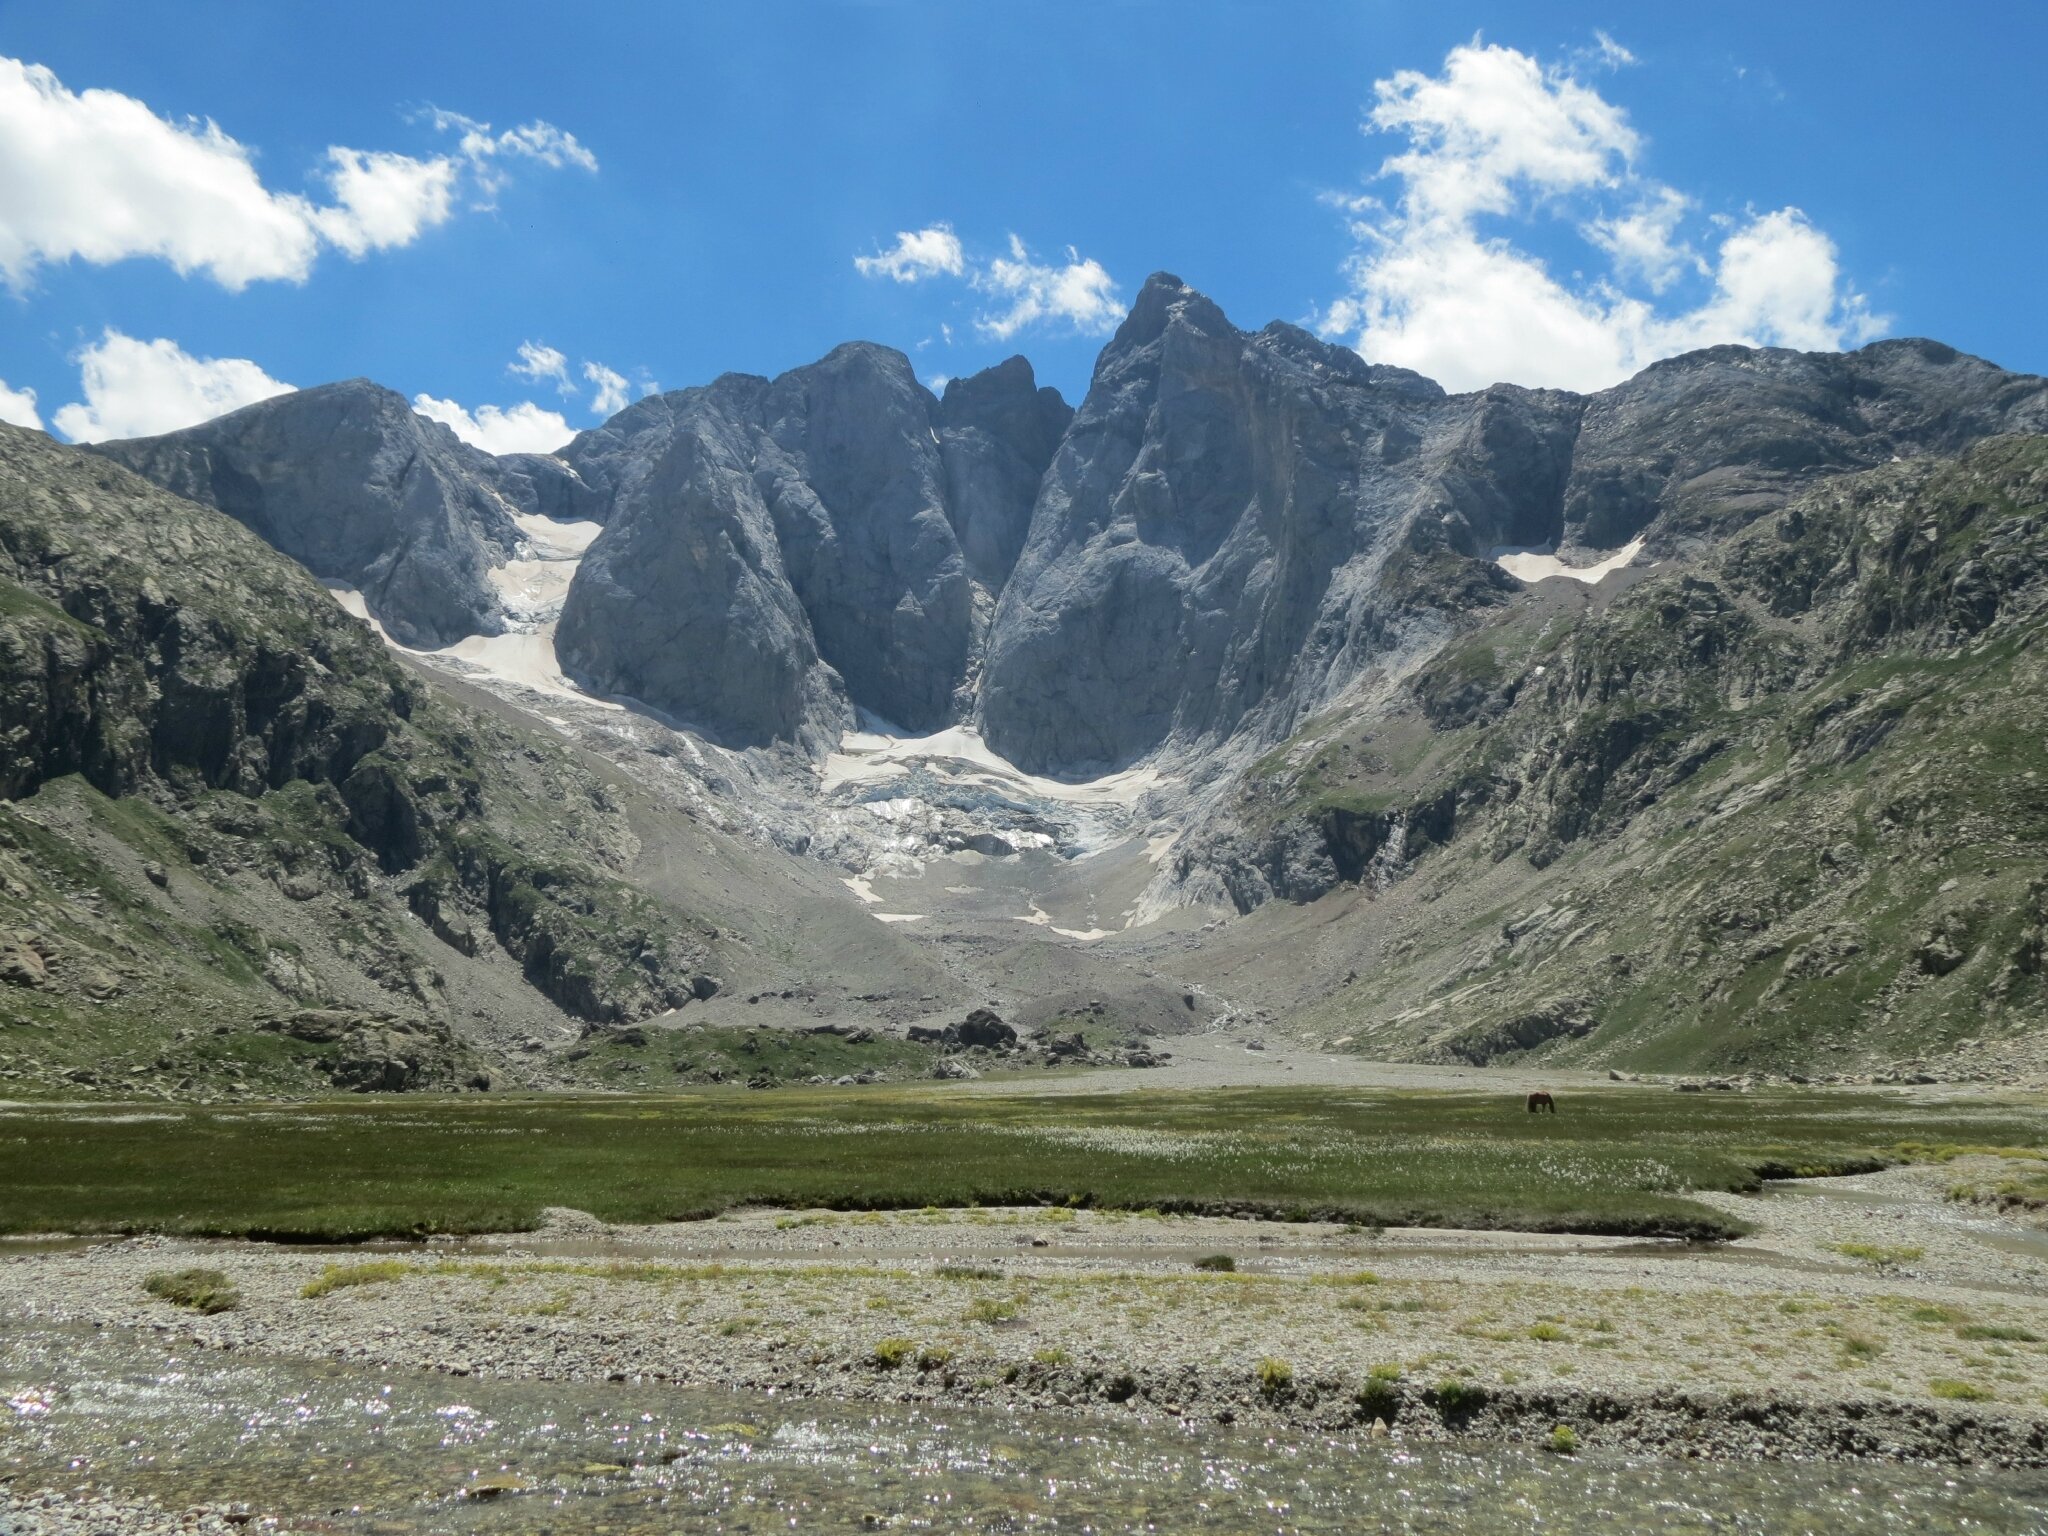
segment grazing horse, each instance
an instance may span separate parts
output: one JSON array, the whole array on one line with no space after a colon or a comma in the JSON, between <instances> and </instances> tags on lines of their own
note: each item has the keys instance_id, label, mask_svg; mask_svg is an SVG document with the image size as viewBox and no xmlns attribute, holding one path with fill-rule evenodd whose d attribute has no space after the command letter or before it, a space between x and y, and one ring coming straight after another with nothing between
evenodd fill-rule
<instances>
[{"instance_id":1,"label":"grazing horse","mask_svg":"<svg viewBox=\"0 0 2048 1536\"><path fill-rule=\"evenodd\" d=\"M1556 1106L1553 1096L1547 1091L1537 1090L1531 1092L1527 1098L1527 1110L1532 1114L1545 1113L1556 1114Z\"/></svg>"}]
</instances>

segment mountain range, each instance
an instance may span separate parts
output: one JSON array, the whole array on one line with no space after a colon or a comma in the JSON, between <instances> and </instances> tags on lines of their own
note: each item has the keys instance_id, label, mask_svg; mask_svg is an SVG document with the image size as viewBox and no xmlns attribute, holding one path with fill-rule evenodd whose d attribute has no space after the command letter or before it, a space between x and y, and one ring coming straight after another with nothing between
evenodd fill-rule
<instances>
[{"instance_id":1,"label":"mountain range","mask_svg":"<svg viewBox=\"0 0 2048 1536\"><path fill-rule=\"evenodd\" d=\"M925 1029L974 1007L1124 1043L1195 1027L1270 1030L1385 1057L1810 1073L2033 1070L2048 1004L2041 627L2048 544L2048 383L1919 339L1824 355L1728 346L1677 356L1591 396L1503 385L1460 395L1279 322L1248 333L1174 276L1148 280L1074 409L1017 358L932 393L899 351L854 342L805 367L646 397L549 455L487 456L364 379L286 394L179 433L74 450L10 429L0 446L0 1066L25 1086L118 1069L138 1081L409 1086L632 1079L653 1031Z\"/></svg>"}]
</instances>

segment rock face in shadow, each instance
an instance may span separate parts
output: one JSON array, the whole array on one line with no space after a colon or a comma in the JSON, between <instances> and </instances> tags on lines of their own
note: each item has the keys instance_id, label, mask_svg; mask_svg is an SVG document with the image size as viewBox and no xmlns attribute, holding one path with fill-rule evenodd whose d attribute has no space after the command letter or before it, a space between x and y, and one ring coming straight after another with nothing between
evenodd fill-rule
<instances>
[{"instance_id":1,"label":"rock face in shadow","mask_svg":"<svg viewBox=\"0 0 2048 1536\"><path fill-rule=\"evenodd\" d=\"M1883 342L1846 355L1722 346L1661 362L1618 387L1589 396L1499 386L1460 396L1279 323L1247 334L1176 277L1151 278L1110 346L1044 480L1029 534L993 623L979 701L984 731L994 749L1031 771L1085 772L1118 766L1166 745L1200 750L1247 728L1277 740L1376 666L1399 671L1434 648L1463 613L1495 604L1518 586L1484 557L1503 544L1611 551L1640 536L1669 554L1726 534L1771 511L1815 478L1927 453L1953 453L1988 435L2048 427L2048 385L1925 341Z\"/></svg>"},{"instance_id":2,"label":"rock face in shadow","mask_svg":"<svg viewBox=\"0 0 2048 1536\"><path fill-rule=\"evenodd\" d=\"M919 384L901 352L854 343L774 380L730 374L708 387L647 398L571 444L562 457L603 500L605 527L573 581L556 639L563 667L596 691L636 698L736 746L788 741L814 752L829 749L860 707L907 729L934 729L962 715L993 585L1005 575L1064 416L1056 392L1040 391L1022 358L953 386L944 406Z\"/></svg>"},{"instance_id":3,"label":"rock face in shadow","mask_svg":"<svg viewBox=\"0 0 2048 1536\"><path fill-rule=\"evenodd\" d=\"M355 587L396 640L416 647L439 647L471 634L501 633L504 621L487 573L515 552L519 535L510 513L524 509L504 495L499 462L462 444L449 430L414 413L403 397L360 378L265 400L199 426L166 435L95 445L97 450L178 495L224 511L322 578ZM566 500L557 483L565 477L528 464L540 456L522 455L518 480L536 504Z\"/></svg>"}]
</instances>

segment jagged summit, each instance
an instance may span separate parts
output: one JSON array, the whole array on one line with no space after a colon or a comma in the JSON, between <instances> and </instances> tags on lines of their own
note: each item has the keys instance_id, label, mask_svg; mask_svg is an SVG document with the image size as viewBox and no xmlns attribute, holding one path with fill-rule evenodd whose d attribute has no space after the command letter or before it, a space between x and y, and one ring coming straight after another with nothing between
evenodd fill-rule
<instances>
[{"instance_id":1,"label":"jagged summit","mask_svg":"<svg viewBox=\"0 0 2048 1536\"><path fill-rule=\"evenodd\" d=\"M1241 738L1276 739L1375 670L1395 669L1515 586L1491 561L1496 549L1541 549L1589 564L1635 545L1669 553L1754 520L1816 477L1965 446L1990 434L2048 428L2045 385L1925 340L1888 340L1845 355L1717 346L1667 360L1592 396L1500 385L1460 395L1279 321L1247 333L1178 275L1148 277L1073 410L1017 356L930 394L900 350L858 341L774 378L739 373L640 400L551 455L484 456L410 411L402 398L361 379L279 397L187 431L101 449L172 489L228 511L330 581L356 588L395 639L433 648L506 627L499 574L534 533L521 516L601 526L562 594L551 664L593 694L639 702L732 747L788 745L817 758L865 711L917 732L973 721L996 749L1030 772L1095 773L1156 753L1201 754Z\"/></svg>"}]
</instances>

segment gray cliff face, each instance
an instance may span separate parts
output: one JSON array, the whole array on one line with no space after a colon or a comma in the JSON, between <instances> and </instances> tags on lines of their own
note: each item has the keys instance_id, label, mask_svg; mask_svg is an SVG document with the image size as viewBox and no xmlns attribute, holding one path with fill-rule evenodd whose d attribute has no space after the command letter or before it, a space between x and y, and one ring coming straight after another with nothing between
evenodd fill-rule
<instances>
[{"instance_id":1,"label":"gray cliff face","mask_svg":"<svg viewBox=\"0 0 2048 1536\"><path fill-rule=\"evenodd\" d=\"M972 626L972 593L963 555L946 513L942 468L932 401L900 353L856 343L776 379L761 403L763 427L753 475L770 509L790 583L811 625L820 654L841 674L852 700L895 723L914 730L935 729L953 717L955 692L964 681Z\"/></svg>"},{"instance_id":2,"label":"gray cliff face","mask_svg":"<svg viewBox=\"0 0 2048 1536\"><path fill-rule=\"evenodd\" d=\"M1955 453L1986 436L2048 426L2048 385L1925 341L1884 342L1844 355L1721 346L1659 363L1618 387L1589 396L1502 386L1454 397L1407 371L1374 366L1285 324L1242 333L1207 299L1164 273L1151 279L1111 344L1044 480L1028 538L994 619L981 686L981 723L994 748L1031 771L1086 772L1119 765L1167 745L1198 751L1247 728L1277 740L1375 666L1402 667L1424 655L1470 610L1498 603L1515 585L1485 558L1498 545L1610 550L1641 536L1667 554L1725 535L1776 508L1816 478L1929 453Z\"/></svg>"},{"instance_id":3,"label":"gray cliff face","mask_svg":"<svg viewBox=\"0 0 2048 1536\"><path fill-rule=\"evenodd\" d=\"M1310 708L1363 669L1405 617L1382 589L1391 564L1411 565L1444 548L1470 555L1497 544L1551 539L1579 406L1571 396L1506 388L1453 399L1410 373L1375 367L1290 325L1242 333L1209 300L1164 274L1150 280L1112 343L1043 483L1028 540L996 616L982 688L982 720L992 746L1028 769L1070 771L1116 766L1173 739L1188 744L1225 737L1257 710Z\"/></svg>"},{"instance_id":4,"label":"gray cliff face","mask_svg":"<svg viewBox=\"0 0 2048 1536\"><path fill-rule=\"evenodd\" d=\"M753 476L765 380L729 375L709 387L644 400L586 439L595 439L586 477L611 491L606 530L592 546L574 580L557 629L557 655L567 672L598 692L638 699L736 745L792 740L819 751L852 719L839 677L823 660L783 563L772 514Z\"/></svg>"},{"instance_id":5,"label":"gray cliff face","mask_svg":"<svg viewBox=\"0 0 2048 1536\"><path fill-rule=\"evenodd\" d=\"M444 427L416 415L402 397L362 379L265 400L196 427L157 437L99 444L96 449L176 494L227 513L320 577L354 586L395 638L408 645L437 648L473 633L499 633L503 622L486 573L516 550L519 533L494 486L496 461L465 446Z\"/></svg>"},{"instance_id":6,"label":"gray cliff face","mask_svg":"<svg viewBox=\"0 0 2048 1536\"><path fill-rule=\"evenodd\" d=\"M992 594L999 593L1008 580L1024 544L1042 477L1075 413L1054 388L1037 388L1030 363L1019 355L977 375L947 382L938 416L948 515L974 581Z\"/></svg>"},{"instance_id":7,"label":"gray cliff face","mask_svg":"<svg viewBox=\"0 0 2048 1536\"><path fill-rule=\"evenodd\" d=\"M999 583L1012 558L1065 410L1052 391L1039 391L1021 359L958 386L959 406L940 405L919 383L902 353L854 343L772 381L731 375L710 387L645 399L564 450L576 482L602 498L605 530L576 574L556 637L563 667L601 692L631 696L740 746L791 740L812 753L829 749L860 707L908 729L934 729L963 714L988 602L976 592Z\"/></svg>"}]
</instances>

